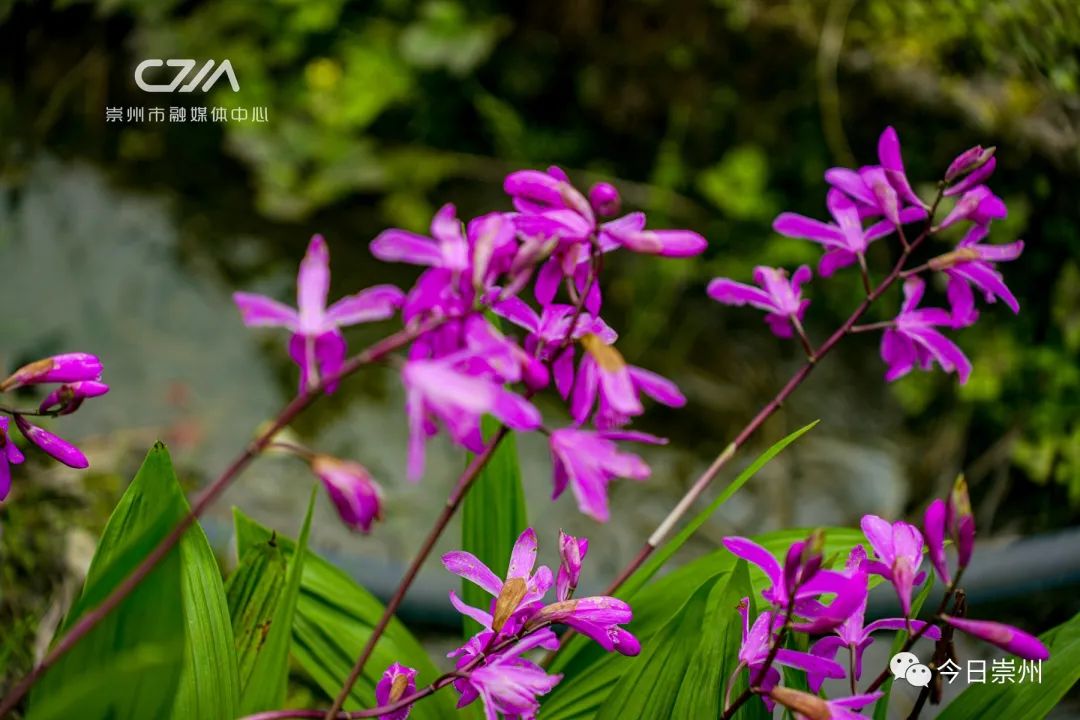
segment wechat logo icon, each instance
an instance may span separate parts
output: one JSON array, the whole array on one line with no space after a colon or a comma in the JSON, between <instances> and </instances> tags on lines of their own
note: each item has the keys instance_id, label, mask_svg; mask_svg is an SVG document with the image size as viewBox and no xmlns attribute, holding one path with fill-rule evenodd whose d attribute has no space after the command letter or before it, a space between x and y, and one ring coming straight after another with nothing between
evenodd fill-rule
<instances>
[{"instance_id":1,"label":"wechat logo icon","mask_svg":"<svg viewBox=\"0 0 1080 720\"><path fill-rule=\"evenodd\" d=\"M927 687L932 679L932 672L929 667L921 663L916 655L910 652L902 652L896 654L890 659L889 666L894 678L898 680L903 679L913 686L918 687Z\"/></svg>"}]
</instances>

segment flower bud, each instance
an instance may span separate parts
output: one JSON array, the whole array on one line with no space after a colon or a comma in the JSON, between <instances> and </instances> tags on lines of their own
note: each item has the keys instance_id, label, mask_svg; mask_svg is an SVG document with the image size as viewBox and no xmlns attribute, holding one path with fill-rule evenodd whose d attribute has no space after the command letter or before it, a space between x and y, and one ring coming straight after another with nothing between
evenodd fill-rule
<instances>
[{"instance_id":1,"label":"flower bud","mask_svg":"<svg viewBox=\"0 0 1080 720\"><path fill-rule=\"evenodd\" d=\"M943 620L951 626L969 635L983 640L1026 660L1045 660L1049 658L1049 652L1043 643L1033 636L1014 627L1005 624L989 621L982 621L942 615Z\"/></svg>"},{"instance_id":2,"label":"flower bud","mask_svg":"<svg viewBox=\"0 0 1080 720\"><path fill-rule=\"evenodd\" d=\"M15 415L15 422L24 437L44 452L65 465L77 469L83 469L89 466L88 461L83 453L74 445L30 423L22 415Z\"/></svg>"},{"instance_id":3,"label":"flower bud","mask_svg":"<svg viewBox=\"0 0 1080 720\"><path fill-rule=\"evenodd\" d=\"M944 180L948 184L963 176L971 173L986 165L993 157L997 147L992 146L984 149L980 146L975 146L963 152L954 159L947 169Z\"/></svg>"},{"instance_id":4,"label":"flower bud","mask_svg":"<svg viewBox=\"0 0 1080 720\"><path fill-rule=\"evenodd\" d=\"M950 494L947 509L948 526L953 540L956 545L958 557L958 563L960 567L966 567L970 562L973 552L975 532L975 523L965 478L961 473L957 478Z\"/></svg>"},{"instance_id":5,"label":"flower bud","mask_svg":"<svg viewBox=\"0 0 1080 720\"><path fill-rule=\"evenodd\" d=\"M25 457L8 435L9 418L5 416L0 416L0 502L6 499L10 489L11 481L10 465L22 463Z\"/></svg>"},{"instance_id":6,"label":"flower bud","mask_svg":"<svg viewBox=\"0 0 1080 720\"><path fill-rule=\"evenodd\" d=\"M82 381L62 385L50 393L44 398L39 407L39 413L55 412L59 415L66 415L76 411L85 399L96 397L106 394L109 390L109 386L98 381Z\"/></svg>"},{"instance_id":7,"label":"flower bud","mask_svg":"<svg viewBox=\"0 0 1080 720\"><path fill-rule=\"evenodd\" d=\"M606 217L614 216L619 212L621 205L621 198L616 188L611 184L604 182L593 184L589 191L589 201L593 209L598 215Z\"/></svg>"},{"instance_id":8,"label":"flower bud","mask_svg":"<svg viewBox=\"0 0 1080 720\"><path fill-rule=\"evenodd\" d=\"M381 492L379 486L371 477L366 468L359 464L324 455L316 455L311 462L312 470L323 484L342 521L351 529L365 533L370 532L373 522L381 518Z\"/></svg>"},{"instance_id":9,"label":"flower bud","mask_svg":"<svg viewBox=\"0 0 1080 720\"><path fill-rule=\"evenodd\" d=\"M557 596L560 601L569 599L578 585L582 561L587 552L588 546L588 538L578 539L560 531L559 540L561 561L557 579Z\"/></svg>"},{"instance_id":10,"label":"flower bud","mask_svg":"<svg viewBox=\"0 0 1080 720\"><path fill-rule=\"evenodd\" d=\"M33 362L24 366L0 383L0 392L4 392L21 386L54 382L68 383L89 380L98 380L102 372L102 364L96 356L84 353L68 353L54 356Z\"/></svg>"},{"instance_id":11,"label":"flower bud","mask_svg":"<svg viewBox=\"0 0 1080 720\"><path fill-rule=\"evenodd\" d=\"M832 719L832 714L825 700L815 695L782 686L776 686L769 691L769 697L781 705L795 712L798 716L813 720L828 720Z\"/></svg>"},{"instance_id":12,"label":"flower bud","mask_svg":"<svg viewBox=\"0 0 1080 720\"><path fill-rule=\"evenodd\" d=\"M947 508L944 501L936 499L928 507L924 516L924 532L927 543L930 560L942 581L947 585L951 582L945 555L944 542L947 523Z\"/></svg>"}]
</instances>

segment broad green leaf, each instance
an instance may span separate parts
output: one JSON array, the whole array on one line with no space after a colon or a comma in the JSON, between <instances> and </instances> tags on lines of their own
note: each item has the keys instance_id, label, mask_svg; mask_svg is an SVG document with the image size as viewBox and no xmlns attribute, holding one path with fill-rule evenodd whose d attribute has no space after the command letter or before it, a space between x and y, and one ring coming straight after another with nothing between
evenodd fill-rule
<instances>
[{"instance_id":1,"label":"broad green leaf","mask_svg":"<svg viewBox=\"0 0 1080 720\"><path fill-rule=\"evenodd\" d=\"M873 716L875 720L886 720L888 713L888 707L894 678L890 675L880 689L885 694L875 703ZM912 616L917 618L930 594L935 583L936 577L935 573L930 572L924 585L912 602ZM900 651L909 636L904 629L896 633L893 639L889 657L891 657Z\"/></svg>"},{"instance_id":2,"label":"broad green leaf","mask_svg":"<svg viewBox=\"0 0 1080 720\"><path fill-rule=\"evenodd\" d=\"M770 447L728 484L716 499L704 510L696 516L677 534L654 552L646 562L628 579L623 588L627 595L631 595L644 585L700 528L725 503L759 471L789 445L817 425L821 421L815 421L791 433Z\"/></svg>"},{"instance_id":3,"label":"broad green leaf","mask_svg":"<svg viewBox=\"0 0 1080 720\"><path fill-rule=\"evenodd\" d=\"M263 647L256 655L250 676L241 696L241 705L245 714L279 708L284 704L288 677L288 663L292 633L300 589L308 539L317 490L317 484L312 489L298 544L299 552L292 555L288 563L288 573L284 588L276 605Z\"/></svg>"},{"instance_id":4,"label":"broad green leaf","mask_svg":"<svg viewBox=\"0 0 1080 720\"><path fill-rule=\"evenodd\" d=\"M264 647L278 606L285 588L287 571L285 558L278 545L275 537L271 537L269 541L257 544L247 550L226 584L226 592L232 621L237 653L240 688L242 693L247 686L255 667L255 660Z\"/></svg>"},{"instance_id":5,"label":"broad green leaf","mask_svg":"<svg viewBox=\"0 0 1080 720\"><path fill-rule=\"evenodd\" d=\"M527 527L526 507L514 434L510 433L500 444L465 496L462 509L462 549L471 552L481 561L497 572L507 566L515 540ZM462 598L467 604L486 609L491 601L490 595L472 582L462 580ZM502 425L491 416L484 416L482 426L485 440L489 441ZM463 617L465 637L470 637L483 628L473 620Z\"/></svg>"},{"instance_id":6,"label":"broad green leaf","mask_svg":"<svg viewBox=\"0 0 1080 720\"><path fill-rule=\"evenodd\" d=\"M236 664L224 593L218 568L202 530L195 524L139 586L44 677L31 698L31 720L69 716L65 708L78 707L78 717L93 718L197 717L234 718L237 714ZM164 446L159 443L152 449L108 521L90 567L83 593L65 621L65 630L107 596L123 580L189 510ZM102 681L101 673L108 672L108 681Z\"/></svg>"},{"instance_id":7,"label":"broad green leaf","mask_svg":"<svg viewBox=\"0 0 1080 720\"><path fill-rule=\"evenodd\" d=\"M567 651L559 652L549 669L564 674L563 680L543 701L542 716L547 720L566 720L591 717L632 661L616 654L608 653L587 638L576 637L567 644ZM645 646L654 642L654 636L705 580L730 573L735 568L737 558L722 548L694 560L649 583L627 600L633 609L634 617L628 628ZM753 538L781 560L792 542L805 539L811 529L792 529L763 535ZM846 553L865 538L859 530L847 528L826 528L826 555ZM765 576L755 567L750 567L751 599L756 598L767 583ZM739 718L754 717L754 711L740 711Z\"/></svg>"},{"instance_id":8,"label":"broad green leaf","mask_svg":"<svg viewBox=\"0 0 1080 720\"><path fill-rule=\"evenodd\" d=\"M939 716L939 720L973 720L985 718L1022 718L1026 720L1040 720L1048 715L1068 692L1080 681L1080 613L1067 622L1039 636L1049 649L1050 659L1041 663L1041 682L1028 681L1011 684L976 684L971 686L945 708ZM1017 668L1021 661L1016 660Z\"/></svg>"},{"instance_id":9,"label":"broad green leaf","mask_svg":"<svg viewBox=\"0 0 1080 720\"><path fill-rule=\"evenodd\" d=\"M292 655L329 698L338 693L369 635L384 610L383 604L341 570L309 550L305 555L299 598L293 623ZM346 709L356 710L374 706L374 688L387 666L396 661L418 670L417 685L422 686L441 674L406 627L395 618L389 625L345 705ZM409 720L429 720L437 718L475 718L473 707L455 712L455 693L444 691L414 706ZM269 541L274 533L234 508L238 552L241 556L255 546ZM276 539L287 560L295 553L296 544L290 539L277 534Z\"/></svg>"}]
</instances>

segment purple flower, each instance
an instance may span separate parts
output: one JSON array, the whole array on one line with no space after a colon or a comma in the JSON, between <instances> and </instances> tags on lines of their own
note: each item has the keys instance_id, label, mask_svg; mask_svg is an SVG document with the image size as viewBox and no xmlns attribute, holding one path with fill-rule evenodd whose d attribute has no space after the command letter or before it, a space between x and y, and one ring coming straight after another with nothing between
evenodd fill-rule
<instances>
[{"instance_id":1,"label":"purple flower","mask_svg":"<svg viewBox=\"0 0 1080 720\"><path fill-rule=\"evenodd\" d=\"M975 526L966 482L962 474L955 481L947 502L937 499L928 506L924 518L924 526L930 559L942 580L949 585L950 579L945 552L944 542L946 537L951 538L957 552L958 566L964 569L970 562L974 546Z\"/></svg>"},{"instance_id":2,"label":"purple flower","mask_svg":"<svg viewBox=\"0 0 1080 720\"><path fill-rule=\"evenodd\" d=\"M8 433L9 425L9 418L0 414L0 502L6 499L11 487L11 472L10 465L21 464L24 460L23 454L11 439Z\"/></svg>"},{"instance_id":3,"label":"purple flower","mask_svg":"<svg viewBox=\"0 0 1080 720\"><path fill-rule=\"evenodd\" d=\"M316 387L322 377L332 376L342 368L347 351L346 341L339 328L389 318L401 306L404 296L398 288L390 285L380 285L343 298L327 308L327 298L330 284L329 251L322 237L315 234L300 265L297 282L297 310L262 295L240 292L234 293L234 300L241 312L243 321L249 327L283 327L293 332L289 344L289 354L301 369L300 392ZM325 387L328 394L336 390L336 382Z\"/></svg>"},{"instance_id":4,"label":"purple flower","mask_svg":"<svg viewBox=\"0 0 1080 720\"><path fill-rule=\"evenodd\" d=\"M342 521L351 529L366 533L370 532L373 522L381 518L381 494L379 486L371 477L367 469L358 463L341 460L327 455L316 455L311 462L312 469L324 486Z\"/></svg>"},{"instance_id":5,"label":"purple flower","mask_svg":"<svg viewBox=\"0 0 1080 720\"><path fill-rule=\"evenodd\" d=\"M102 372L102 365L98 357L84 353L71 353L53 356L30 363L17 370L0 384L0 392L5 392L22 386L49 383L73 383L83 381L95 381L100 379Z\"/></svg>"},{"instance_id":6,"label":"purple flower","mask_svg":"<svg viewBox=\"0 0 1080 720\"><path fill-rule=\"evenodd\" d=\"M576 589L579 580L582 561L587 552L589 543L587 538L576 538L560 530L559 538L560 564L556 582L557 598L561 602L570 599Z\"/></svg>"},{"instance_id":7,"label":"purple flower","mask_svg":"<svg viewBox=\"0 0 1080 720\"><path fill-rule=\"evenodd\" d=\"M402 698L415 692L417 671L396 662L389 666L377 684L375 690L376 703L380 706L384 706L396 702ZM411 712L411 705L379 716L380 720L405 720Z\"/></svg>"},{"instance_id":8,"label":"purple flower","mask_svg":"<svg viewBox=\"0 0 1080 720\"><path fill-rule=\"evenodd\" d=\"M450 591L450 601L459 612L475 620L485 627L496 632L513 632L540 607L542 599L554 582L551 571L547 566L541 566L533 572L537 554L537 543L535 531L529 527L519 536L513 548L505 579L501 579L473 554L465 551L453 551L442 555L442 563L448 571L475 584L493 596L493 607L490 613L470 606L461 601L454 592ZM513 620L508 628L507 623Z\"/></svg>"},{"instance_id":9,"label":"purple flower","mask_svg":"<svg viewBox=\"0 0 1080 720\"><path fill-rule=\"evenodd\" d=\"M923 538L917 527L902 521L891 523L876 515L865 515L861 521L861 527L877 558L868 564L869 572L879 575L893 584L905 617L911 617L911 596L914 585L922 583L921 576L915 577L922 560Z\"/></svg>"},{"instance_id":10,"label":"purple flower","mask_svg":"<svg viewBox=\"0 0 1080 720\"><path fill-rule=\"evenodd\" d=\"M881 619L864 626L867 598L864 594L861 605L835 630L835 634L818 640L810 649L811 654L833 660L840 648L847 648L854 661L854 680L860 680L862 672L862 659L864 651L873 642L872 633L882 630L906 630L908 621L904 618L895 618ZM850 553L846 571L850 574L866 572L865 566L867 561L865 550L860 546L856 546ZM808 678L809 688L814 692L818 692L826 676L816 673L809 673ZM940 629L931 625L924 634L935 640L940 639ZM918 633L926 623L920 621L911 621L912 629Z\"/></svg>"},{"instance_id":11,"label":"purple flower","mask_svg":"<svg viewBox=\"0 0 1080 720\"><path fill-rule=\"evenodd\" d=\"M985 185L979 185L965 192L952 210L938 226L936 230L942 230L958 222L967 220L979 225L988 225L992 220L1005 218L1007 214L1007 208L1003 200L997 196Z\"/></svg>"},{"instance_id":12,"label":"purple flower","mask_svg":"<svg viewBox=\"0 0 1080 720\"><path fill-rule=\"evenodd\" d=\"M743 619L743 638L738 657L740 665L748 669L751 684L756 680L769 656L778 631L783 627L784 618L782 613L772 610L760 613L751 626L749 618L749 598L744 598L737 608ZM763 694L762 698L771 711L773 704L766 694L780 682L780 673L776 664L803 670L821 676L838 679L845 676L843 668L835 661L803 652L782 648L776 652L774 664L770 666L758 686Z\"/></svg>"},{"instance_id":13,"label":"purple flower","mask_svg":"<svg viewBox=\"0 0 1080 720\"><path fill-rule=\"evenodd\" d=\"M827 205L835 223L825 223L794 213L781 213L772 224L775 231L788 237L807 239L821 244L826 250L818 265L818 271L821 276L828 277L838 269L855 263L860 256L864 254L870 243L894 232L897 225L886 218L864 230L859 208L848 196L837 190L830 190L827 196ZM914 222L926 217L926 211L920 207L911 207L898 211L899 224Z\"/></svg>"},{"instance_id":14,"label":"purple flower","mask_svg":"<svg viewBox=\"0 0 1080 720\"><path fill-rule=\"evenodd\" d=\"M541 424L541 415L531 403L503 387L500 381L488 375L469 373L488 370L481 355L466 352L434 360L409 360L401 372L406 391L406 407L409 423L409 445L408 478L415 481L423 475L425 438L436 433L435 418L442 422L455 442L474 452L481 452L484 445L480 427L480 417L486 413L493 415L509 427L518 430L533 430Z\"/></svg>"},{"instance_id":15,"label":"purple flower","mask_svg":"<svg viewBox=\"0 0 1080 720\"><path fill-rule=\"evenodd\" d=\"M982 291L987 302L994 302L998 297L1015 313L1019 313L1019 303L1004 282L1002 275L995 268L994 262L1017 260L1023 250L1025 243L1021 240L1002 245L985 245L981 243L988 233L988 225L976 225L971 227L954 251L933 259L928 264L933 269L943 271L949 278L947 293L951 308L954 326L959 327L973 324L979 315L975 308L973 286Z\"/></svg>"},{"instance_id":16,"label":"purple flower","mask_svg":"<svg viewBox=\"0 0 1080 720\"><path fill-rule=\"evenodd\" d=\"M953 320L948 311L936 308L917 308L925 289L925 284L919 277L912 277L904 282L904 300L900 314L896 317L894 326L884 331L881 344L881 356L888 366L886 380L893 381L907 374L917 365L927 371L935 361L947 372L956 372L961 384L966 383L972 369L970 362L959 347L934 328L938 326L953 326Z\"/></svg>"},{"instance_id":17,"label":"purple flower","mask_svg":"<svg viewBox=\"0 0 1080 720\"><path fill-rule=\"evenodd\" d=\"M819 562L808 566L804 557L804 544L797 542L789 552L784 566L765 548L746 538L733 536L723 538L724 547L735 555L759 567L771 582L762 592L762 597L772 605L785 611L791 603L795 602L795 617L800 618L792 625L796 630L807 632L825 632L834 628L846 620L864 601L866 590L866 574L850 575L820 568ZM830 605L824 605L817 598L827 594L836 596Z\"/></svg>"},{"instance_id":18,"label":"purple flower","mask_svg":"<svg viewBox=\"0 0 1080 720\"><path fill-rule=\"evenodd\" d=\"M606 596L595 596L583 598L563 600L544 607L529 619L526 629L544 624L564 624L592 639L608 652L614 651L627 656L636 656L640 651L640 643L630 632L619 626L628 623L632 620L632 609L627 603L617 598Z\"/></svg>"},{"instance_id":19,"label":"purple flower","mask_svg":"<svg viewBox=\"0 0 1080 720\"><path fill-rule=\"evenodd\" d=\"M553 635L538 633L525 638L510 648L487 660L465 677L455 681L454 686L460 692L459 708L469 704L479 697L483 702L486 720L497 720L501 716L511 719L529 720L536 717L539 707L538 697L551 691L561 679L563 675L550 675L533 663L520 657L521 654L536 647L549 647ZM459 661L459 670L472 659L468 656ZM473 654L483 649L475 648Z\"/></svg>"},{"instance_id":20,"label":"purple flower","mask_svg":"<svg viewBox=\"0 0 1080 720\"><path fill-rule=\"evenodd\" d=\"M84 400L106 394L109 390L109 386L99 381L87 380L64 384L53 390L44 398L39 407L41 413L55 412L59 415L66 415L74 412L80 407Z\"/></svg>"},{"instance_id":21,"label":"purple flower","mask_svg":"<svg viewBox=\"0 0 1080 720\"><path fill-rule=\"evenodd\" d=\"M626 425L630 417L641 415L644 411L638 396L640 392L669 407L682 407L687 401L675 384L653 372L627 364L620 353L600 335L584 334L579 341L586 352L579 365L571 399L571 415L576 423L583 424L596 404L597 410L593 423L602 430Z\"/></svg>"},{"instance_id":22,"label":"purple flower","mask_svg":"<svg viewBox=\"0 0 1080 720\"><path fill-rule=\"evenodd\" d=\"M549 443L553 459L554 479L553 499L558 498L569 485L582 512L601 522L608 521L607 485L616 478L648 479L651 469L638 455L620 452L616 440L627 440L662 445L666 440L642 433L611 431L588 431L570 427L556 430L551 433Z\"/></svg>"},{"instance_id":23,"label":"purple flower","mask_svg":"<svg viewBox=\"0 0 1080 720\"><path fill-rule=\"evenodd\" d=\"M1024 659L1033 661L1049 659L1049 653L1044 644L1035 637L1016 628L1002 623L968 619L942 615L945 622L971 636L981 639Z\"/></svg>"},{"instance_id":24,"label":"purple flower","mask_svg":"<svg viewBox=\"0 0 1080 720\"><path fill-rule=\"evenodd\" d=\"M619 212L621 205L621 198L616 188L611 184L604 182L594 184L590 189L588 196L591 206L596 214L603 216L614 216Z\"/></svg>"},{"instance_id":25,"label":"purple flower","mask_svg":"<svg viewBox=\"0 0 1080 720\"><path fill-rule=\"evenodd\" d=\"M800 322L811 301L801 298L801 285L810 280L812 273L808 266L804 265L798 268L789 281L786 270L761 266L755 268L753 276L760 289L725 278L716 278L709 283L707 293L716 301L729 305L741 306L747 304L767 312L765 319L774 334L783 338L791 338L793 322Z\"/></svg>"},{"instance_id":26,"label":"purple flower","mask_svg":"<svg viewBox=\"0 0 1080 720\"><path fill-rule=\"evenodd\" d=\"M975 146L958 156L950 165L945 176L946 183L951 183L961 177L960 181L953 184L943 192L944 196L953 196L964 192L982 183L992 175L996 167L995 148L984 149L980 146Z\"/></svg>"},{"instance_id":27,"label":"purple flower","mask_svg":"<svg viewBox=\"0 0 1080 720\"><path fill-rule=\"evenodd\" d=\"M869 705L883 696L882 692L878 692L829 700L797 690L785 687L775 687L769 693L769 697L792 711L798 720L861 720L865 717L856 711Z\"/></svg>"},{"instance_id":28,"label":"purple flower","mask_svg":"<svg viewBox=\"0 0 1080 720\"><path fill-rule=\"evenodd\" d=\"M25 438L51 457L70 467L77 469L84 469L90 465L85 456L77 447L57 436L31 424L22 415L15 415L15 421L18 428Z\"/></svg>"}]
</instances>

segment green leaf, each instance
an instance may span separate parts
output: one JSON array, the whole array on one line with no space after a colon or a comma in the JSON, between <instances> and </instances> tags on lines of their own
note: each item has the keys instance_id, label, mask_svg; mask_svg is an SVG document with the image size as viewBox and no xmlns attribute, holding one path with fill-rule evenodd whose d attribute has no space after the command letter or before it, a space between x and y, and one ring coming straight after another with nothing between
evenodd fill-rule
<instances>
[{"instance_id":1,"label":"green leaf","mask_svg":"<svg viewBox=\"0 0 1080 720\"><path fill-rule=\"evenodd\" d=\"M604 651L590 640L579 636L567 643L567 648L556 656L550 667L551 672L561 672L565 677L543 701L542 717L546 720L566 720L591 717L634 660ZM735 568L737 558L722 548L694 560L651 582L627 600L633 609L634 618L627 628L636 635L644 647L652 644L659 630L704 582L712 578L728 574ZM792 542L806 538L811 529L793 529L757 536L752 538L781 560ZM846 553L865 538L859 530L848 528L828 528L826 532L825 555ZM750 568L751 599L756 598L767 583L766 576L756 568ZM739 718L755 717L740 711Z\"/></svg>"},{"instance_id":2,"label":"green leaf","mask_svg":"<svg viewBox=\"0 0 1080 720\"><path fill-rule=\"evenodd\" d=\"M527 516L519 462L514 434L510 433L500 444L465 496L462 509L462 549L472 553L482 562L492 568L501 568L507 566L515 540L527 527ZM492 599L484 590L471 582L462 580L462 598L468 604L486 609ZM497 420L485 415L482 425L485 440L489 442L501 426ZM463 617L465 638L471 637L482 629L476 621Z\"/></svg>"},{"instance_id":3,"label":"green leaf","mask_svg":"<svg viewBox=\"0 0 1080 720\"><path fill-rule=\"evenodd\" d=\"M654 552L650 557L624 584L623 591L630 596L639 589L658 571L663 567L666 563L708 519L759 471L789 445L817 425L821 421L815 421L791 433L770 447L728 484L716 499L704 510L696 516L674 537Z\"/></svg>"},{"instance_id":4,"label":"green leaf","mask_svg":"<svg viewBox=\"0 0 1080 720\"><path fill-rule=\"evenodd\" d=\"M875 704L873 716L875 720L886 720L888 713L888 705L894 680L891 673L880 689L884 694ZM931 571L923 587L913 600L911 610L913 618L917 618L932 591L937 575ZM897 632L894 637L889 656L890 658L899 652L909 636L905 629Z\"/></svg>"},{"instance_id":5,"label":"green leaf","mask_svg":"<svg viewBox=\"0 0 1080 720\"><path fill-rule=\"evenodd\" d=\"M1049 649L1050 658L1042 663L1041 682L1028 681L1011 684L973 684L944 709L938 720L972 720L991 717L1039 720L1046 717L1069 691L1080 681L1080 614L1076 614L1069 621L1039 636Z\"/></svg>"},{"instance_id":6,"label":"green leaf","mask_svg":"<svg viewBox=\"0 0 1080 720\"><path fill-rule=\"evenodd\" d=\"M196 523L148 576L44 677L32 693L30 719L69 717L74 706L79 717L114 719L156 717L234 718L237 714L236 664L224 593L217 565L201 528ZM64 625L65 631L109 594L171 530L190 511L164 445L155 445L110 517L92 561L82 595L71 610Z\"/></svg>"},{"instance_id":7,"label":"green leaf","mask_svg":"<svg viewBox=\"0 0 1080 720\"><path fill-rule=\"evenodd\" d=\"M328 697L336 696L384 608L383 604L341 570L309 550L305 555L292 635L292 655ZM440 674L419 643L396 617L384 633L345 705L346 709L356 710L374 706L374 686L390 663L397 661L418 670L417 687L431 682ZM443 691L414 706L410 719L461 718L475 717L473 707L458 712L454 710L454 693ZM257 545L267 543L274 534L270 530L234 509L238 552L241 556ZM295 542L278 534L277 543L288 560L295 552Z\"/></svg>"},{"instance_id":8,"label":"green leaf","mask_svg":"<svg viewBox=\"0 0 1080 720\"><path fill-rule=\"evenodd\" d=\"M288 574L284 588L276 605L263 647L256 655L248 682L243 691L240 703L245 714L279 708L284 704L288 678L288 663L294 618L297 607L309 533L318 485L313 485L298 544L299 553L294 553L288 563Z\"/></svg>"},{"instance_id":9,"label":"green leaf","mask_svg":"<svg viewBox=\"0 0 1080 720\"><path fill-rule=\"evenodd\" d=\"M255 668L255 660L265 645L278 606L285 588L287 571L285 557L278 546L276 539L272 536L269 541L257 544L246 551L228 581L226 590L236 645L240 685L242 693L248 685Z\"/></svg>"}]
</instances>

